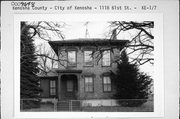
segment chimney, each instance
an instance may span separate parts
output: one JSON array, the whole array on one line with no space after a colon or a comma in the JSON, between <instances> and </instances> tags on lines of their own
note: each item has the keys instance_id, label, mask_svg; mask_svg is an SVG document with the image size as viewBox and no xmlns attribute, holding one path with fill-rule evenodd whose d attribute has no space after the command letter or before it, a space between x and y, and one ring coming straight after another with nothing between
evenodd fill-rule
<instances>
[{"instance_id":1,"label":"chimney","mask_svg":"<svg viewBox=\"0 0 180 119\"><path fill-rule=\"evenodd\" d=\"M117 40L117 35L116 30L115 28L112 32L112 37L111 35L112 40Z\"/></svg>"}]
</instances>

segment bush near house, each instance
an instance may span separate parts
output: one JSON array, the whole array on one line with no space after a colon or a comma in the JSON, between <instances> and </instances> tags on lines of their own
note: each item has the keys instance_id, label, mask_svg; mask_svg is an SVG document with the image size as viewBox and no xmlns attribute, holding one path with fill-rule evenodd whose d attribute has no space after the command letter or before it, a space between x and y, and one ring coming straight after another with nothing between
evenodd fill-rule
<instances>
[{"instance_id":1,"label":"bush near house","mask_svg":"<svg viewBox=\"0 0 180 119\"><path fill-rule=\"evenodd\" d=\"M114 81L115 82L116 92L113 97L116 99L120 99L121 100L117 102L122 106L126 106L131 107L141 106L143 103L147 102L150 92L150 85L152 81L151 77L144 73L139 71L138 66L135 64L131 64L125 51L124 50L121 54L121 59L119 63L118 64L116 73L111 72L111 77Z\"/></svg>"}]
</instances>

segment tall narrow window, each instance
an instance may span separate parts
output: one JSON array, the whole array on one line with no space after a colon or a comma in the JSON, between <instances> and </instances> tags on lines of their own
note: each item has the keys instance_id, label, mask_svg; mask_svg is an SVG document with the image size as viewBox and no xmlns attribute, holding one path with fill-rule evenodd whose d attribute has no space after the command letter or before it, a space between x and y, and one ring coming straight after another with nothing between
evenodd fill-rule
<instances>
[{"instance_id":1,"label":"tall narrow window","mask_svg":"<svg viewBox=\"0 0 180 119\"><path fill-rule=\"evenodd\" d=\"M104 51L102 55L102 66L110 66L111 62L109 61L111 60L110 57L110 50L106 51Z\"/></svg>"},{"instance_id":2,"label":"tall narrow window","mask_svg":"<svg viewBox=\"0 0 180 119\"><path fill-rule=\"evenodd\" d=\"M54 80L50 80L50 96L55 96L56 94L56 81Z\"/></svg>"},{"instance_id":3,"label":"tall narrow window","mask_svg":"<svg viewBox=\"0 0 180 119\"><path fill-rule=\"evenodd\" d=\"M93 77L85 77L85 92L93 92Z\"/></svg>"},{"instance_id":4,"label":"tall narrow window","mask_svg":"<svg viewBox=\"0 0 180 119\"><path fill-rule=\"evenodd\" d=\"M111 90L111 78L108 76L103 76L103 88L104 92L110 92Z\"/></svg>"},{"instance_id":5,"label":"tall narrow window","mask_svg":"<svg viewBox=\"0 0 180 119\"><path fill-rule=\"evenodd\" d=\"M68 51L67 53L68 57L67 55L68 59L68 66L76 66L76 51Z\"/></svg>"},{"instance_id":6,"label":"tall narrow window","mask_svg":"<svg viewBox=\"0 0 180 119\"><path fill-rule=\"evenodd\" d=\"M84 65L87 66L93 66L93 60L92 55L92 51L88 50L90 51L84 51Z\"/></svg>"}]
</instances>

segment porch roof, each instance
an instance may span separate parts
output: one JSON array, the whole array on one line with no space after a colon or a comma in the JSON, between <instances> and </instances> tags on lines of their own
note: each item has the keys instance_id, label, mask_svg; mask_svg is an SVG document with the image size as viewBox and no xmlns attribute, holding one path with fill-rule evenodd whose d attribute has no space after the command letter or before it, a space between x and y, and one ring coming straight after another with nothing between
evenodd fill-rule
<instances>
[{"instance_id":1,"label":"porch roof","mask_svg":"<svg viewBox=\"0 0 180 119\"><path fill-rule=\"evenodd\" d=\"M55 68L53 69L51 69L51 70L47 72L43 72L43 71L38 74L38 77L57 77L58 75Z\"/></svg>"}]
</instances>

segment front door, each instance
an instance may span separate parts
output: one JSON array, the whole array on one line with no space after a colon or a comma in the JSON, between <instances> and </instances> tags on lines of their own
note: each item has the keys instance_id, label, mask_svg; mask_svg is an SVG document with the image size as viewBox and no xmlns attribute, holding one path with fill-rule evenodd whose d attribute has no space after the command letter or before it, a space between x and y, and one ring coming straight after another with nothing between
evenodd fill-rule
<instances>
[{"instance_id":1,"label":"front door","mask_svg":"<svg viewBox=\"0 0 180 119\"><path fill-rule=\"evenodd\" d=\"M75 75L63 75L61 79L62 79L62 99L69 100L77 99L76 98L77 88L77 76Z\"/></svg>"}]
</instances>

